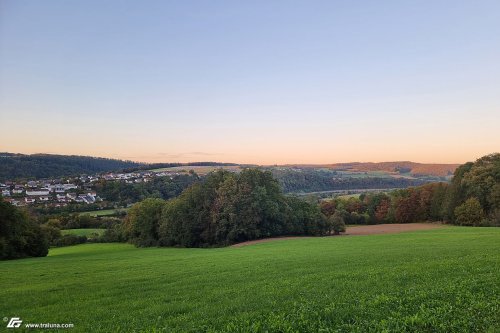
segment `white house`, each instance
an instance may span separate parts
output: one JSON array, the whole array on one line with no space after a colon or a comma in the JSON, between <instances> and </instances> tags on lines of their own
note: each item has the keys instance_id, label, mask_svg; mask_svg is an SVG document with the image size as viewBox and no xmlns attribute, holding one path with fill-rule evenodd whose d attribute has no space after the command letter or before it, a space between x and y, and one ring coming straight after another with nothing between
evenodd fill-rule
<instances>
[{"instance_id":1,"label":"white house","mask_svg":"<svg viewBox=\"0 0 500 333\"><path fill-rule=\"evenodd\" d=\"M65 186L61 184L57 184L53 186L53 190L57 193L64 193L66 190Z\"/></svg>"},{"instance_id":2,"label":"white house","mask_svg":"<svg viewBox=\"0 0 500 333\"><path fill-rule=\"evenodd\" d=\"M36 188L38 184L37 185L37 181L28 181L27 186L31 188Z\"/></svg>"},{"instance_id":3,"label":"white house","mask_svg":"<svg viewBox=\"0 0 500 333\"><path fill-rule=\"evenodd\" d=\"M27 190L26 193L26 195L31 196L47 196L51 193L47 190Z\"/></svg>"}]
</instances>

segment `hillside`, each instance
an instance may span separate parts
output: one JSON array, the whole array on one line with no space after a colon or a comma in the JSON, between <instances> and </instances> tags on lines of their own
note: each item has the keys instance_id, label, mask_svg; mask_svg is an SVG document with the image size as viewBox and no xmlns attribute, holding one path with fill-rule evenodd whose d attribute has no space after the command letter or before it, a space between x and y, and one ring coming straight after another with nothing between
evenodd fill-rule
<instances>
[{"instance_id":1,"label":"hillside","mask_svg":"<svg viewBox=\"0 0 500 333\"><path fill-rule=\"evenodd\" d=\"M397 161L393 162L358 162L342 163L313 165L296 165L302 167L321 168L325 168L342 171L361 172L376 172L401 173L408 173L414 176L435 176L442 177L452 175L455 170L460 164L439 164L419 163L408 161Z\"/></svg>"},{"instance_id":2,"label":"hillside","mask_svg":"<svg viewBox=\"0 0 500 333\"><path fill-rule=\"evenodd\" d=\"M6 153L0 153L0 181L19 179L24 179L58 177L82 174L92 174L102 172L121 170L121 169L139 167L145 164L135 162L86 156L41 154L34 154L30 155Z\"/></svg>"}]
</instances>

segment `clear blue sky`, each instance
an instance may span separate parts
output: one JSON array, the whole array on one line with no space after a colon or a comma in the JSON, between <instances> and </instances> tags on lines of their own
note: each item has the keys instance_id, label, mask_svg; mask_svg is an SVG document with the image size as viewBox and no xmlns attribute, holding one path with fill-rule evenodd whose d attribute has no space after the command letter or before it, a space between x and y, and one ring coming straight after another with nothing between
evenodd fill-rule
<instances>
[{"instance_id":1,"label":"clear blue sky","mask_svg":"<svg viewBox=\"0 0 500 333\"><path fill-rule=\"evenodd\" d=\"M87 1L44 1L0 0L0 151L81 154L149 161L179 161L210 160L259 163L318 163L348 161L410 160L426 162L465 162L500 149L500 1Z\"/></svg>"}]
</instances>

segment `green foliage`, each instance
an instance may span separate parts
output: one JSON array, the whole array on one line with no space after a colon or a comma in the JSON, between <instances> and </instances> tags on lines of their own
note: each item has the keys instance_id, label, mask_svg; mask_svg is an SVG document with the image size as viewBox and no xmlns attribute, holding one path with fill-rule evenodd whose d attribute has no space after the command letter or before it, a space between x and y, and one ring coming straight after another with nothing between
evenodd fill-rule
<instances>
[{"instance_id":1,"label":"green foliage","mask_svg":"<svg viewBox=\"0 0 500 333\"><path fill-rule=\"evenodd\" d=\"M305 168L300 170L290 169L272 169L273 174L280 184L285 193L315 192L340 190L357 189L375 189L398 188L403 188L411 186L418 186L429 181L422 179L414 179L387 177L381 177L377 174L369 175L359 178L350 176L342 177L342 174L336 171L320 169Z\"/></svg>"},{"instance_id":2,"label":"green foliage","mask_svg":"<svg viewBox=\"0 0 500 333\"><path fill-rule=\"evenodd\" d=\"M172 200L165 207L159 227L160 245L169 246L200 247L218 245L226 245L243 241L267 237L285 235L324 235L327 231L327 226L325 218L317 206L295 198L288 198L283 195L279 185L270 172L266 172L256 169L245 169L239 174L232 173L221 170L209 174L203 183L195 184L183 192L179 197Z\"/></svg>"},{"instance_id":3,"label":"green foliage","mask_svg":"<svg viewBox=\"0 0 500 333\"><path fill-rule=\"evenodd\" d=\"M103 235L107 229L93 228L90 228L86 229L72 229L62 230L61 233L64 234L70 234L80 236L85 236L89 238L96 238L99 236Z\"/></svg>"},{"instance_id":4,"label":"green foliage","mask_svg":"<svg viewBox=\"0 0 500 333\"><path fill-rule=\"evenodd\" d=\"M455 213L456 223L460 225L479 226L484 218L484 213L480 203L478 199L473 197L468 199L461 205L455 208L454 215Z\"/></svg>"},{"instance_id":5,"label":"green foliage","mask_svg":"<svg viewBox=\"0 0 500 333\"><path fill-rule=\"evenodd\" d=\"M179 175L170 180L170 177L156 177L148 182L129 184L118 181L110 181L102 180L96 183L95 187L96 191L104 200L116 203L123 206L130 204L149 198L154 198L169 199L177 196L185 189L200 179L196 174L190 174L188 175Z\"/></svg>"},{"instance_id":6,"label":"green foliage","mask_svg":"<svg viewBox=\"0 0 500 333\"><path fill-rule=\"evenodd\" d=\"M469 205L462 207L470 198L474 198L478 201L483 212L488 221L487 224L500 225L499 215L500 207L500 153L483 156L474 163L467 163L459 167L456 171L449 190L444 207L445 217L452 222L461 224L465 223L470 224L477 225L477 221L465 222L456 215L457 212L462 213ZM462 208L457 211L458 206Z\"/></svg>"},{"instance_id":7,"label":"green foliage","mask_svg":"<svg viewBox=\"0 0 500 333\"><path fill-rule=\"evenodd\" d=\"M0 259L11 259L27 257L37 257L46 256L48 252L49 244L48 238L38 224L28 217L27 213L19 209L4 201L0 197Z\"/></svg>"},{"instance_id":8,"label":"green foliage","mask_svg":"<svg viewBox=\"0 0 500 333\"><path fill-rule=\"evenodd\" d=\"M162 212L165 205L165 201L160 199L149 198L131 207L125 220L124 225L125 234L132 243L138 246L157 246L159 238L159 225Z\"/></svg>"},{"instance_id":9,"label":"green foliage","mask_svg":"<svg viewBox=\"0 0 500 333\"><path fill-rule=\"evenodd\" d=\"M27 322L70 322L75 324L74 332L360 332L433 332L437 333L460 332L498 332L500 328L500 270L500 228L471 228L451 226L427 231L385 235L310 238L270 242L238 248L187 249L183 248L136 248L127 244L89 244L51 249L48 257L0 262L0 312L6 316L18 314Z\"/></svg>"},{"instance_id":10,"label":"green foliage","mask_svg":"<svg viewBox=\"0 0 500 333\"><path fill-rule=\"evenodd\" d=\"M341 212L337 210L337 212L330 217L329 216L329 221L331 229L336 235L340 234L341 232L345 232L346 228L345 224L344 219Z\"/></svg>"},{"instance_id":11,"label":"green foliage","mask_svg":"<svg viewBox=\"0 0 500 333\"><path fill-rule=\"evenodd\" d=\"M61 247L75 245L82 244L87 242L87 237L83 235L67 234L63 234L62 236L54 240L54 241L51 245L55 246L56 247Z\"/></svg>"}]
</instances>

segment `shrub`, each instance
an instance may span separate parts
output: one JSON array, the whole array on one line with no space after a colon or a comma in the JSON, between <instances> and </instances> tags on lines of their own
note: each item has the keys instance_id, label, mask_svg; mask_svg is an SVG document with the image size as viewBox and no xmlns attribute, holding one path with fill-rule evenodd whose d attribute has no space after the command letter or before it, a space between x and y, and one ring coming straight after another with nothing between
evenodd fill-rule
<instances>
[{"instance_id":1,"label":"shrub","mask_svg":"<svg viewBox=\"0 0 500 333\"><path fill-rule=\"evenodd\" d=\"M12 259L33 256L35 257L46 256L48 252L49 242L46 235L37 223L30 219L26 212L4 201L0 197L0 259Z\"/></svg>"},{"instance_id":2,"label":"shrub","mask_svg":"<svg viewBox=\"0 0 500 333\"><path fill-rule=\"evenodd\" d=\"M62 236L54 242L54 246L59 247L75 245L85 243L87 242L87 237L85 236L80 236L69 234L67 234Z\"/></svg>"},{"instance_id":3,"label":"shrub","mask_svg":"<svg viewBox=\"0 0 500 333\"><path fill-rule=\"evenodd\" d=\"M335 235L339 235L341 231L342 232L345 232L346 229L344 219L341 213L337 211L336 213L329 218L329 221L331 228Z\"/></svg>"},{"instance_id":4,"label":"shrub","mask_svg":"<svg viewBox=\"0 0 500 333\"><path fill-rule=\"evenodd\" d=\"M460 225L464 225L464 226L468 225L477 226L481 225L481 223L484 217L484 213L480 203L478 199L473 197L468 199L461 205L457 207L454 211L456 222Z\"/></svg>"}]
</instances>

